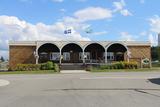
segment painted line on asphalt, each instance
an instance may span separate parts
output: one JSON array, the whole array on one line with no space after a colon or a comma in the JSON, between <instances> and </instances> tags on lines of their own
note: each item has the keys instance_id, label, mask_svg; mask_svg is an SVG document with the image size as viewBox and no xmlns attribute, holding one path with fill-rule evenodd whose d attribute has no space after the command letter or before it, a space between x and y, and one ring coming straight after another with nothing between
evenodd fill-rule
<instances>
[{"instance_id":1,"label":"painted line on asphalt","mask_svg":"<svg viewBox=\"0 0 160 107\"><path fill-rule=\"evenodd\" d=\"M158 78L156 77L88 77L84 78L79 78L82 79L86 80L93 79L149 79Z\"/></svg>"},{"instance_id":2,"label":"painted line on asphalt","mask_svg":"<svg viewBox=\"0 0 160 107\"><path fill-rule=\"evenodd\" d=\"M0 86L5 86L10 84L10 82L6 80L0 79Z\"/></svg>"}]
</instances>

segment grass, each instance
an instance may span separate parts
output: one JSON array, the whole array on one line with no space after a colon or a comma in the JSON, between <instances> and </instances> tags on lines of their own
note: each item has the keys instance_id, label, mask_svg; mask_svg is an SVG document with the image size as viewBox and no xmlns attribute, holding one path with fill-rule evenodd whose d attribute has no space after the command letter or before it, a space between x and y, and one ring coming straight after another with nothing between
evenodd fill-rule
<instances>
[{"instance_id":1,"label":"grass","mask_svg":"<svg viewBox=\"0 0 160 107\"><path fill-rule=\"evenodd\" d=\"M156 71L160 71L160 67L154 67L150 68L146 68L134 69L100 69L94 68L89 72L145 72Z\"/></svg>"},{"instance_id":2,"label":"grass","mask_svg":"<svg viewBox=\"0 0 160 107\"><path fill-rule=\"evenodd\" d=\"M157 63L152 63L152 66L155 67L160 67L160 63L159 62Z\"/></svg>"},{"instance_id":3,"label":"grass","mask_svg":"<svg viewBox=\"0 0 160 107\"><path fill-rule=\"evenodd\" d=\"M41 70L37 71L1 71L0 74L52 74L59 73L54 71L54 70Z\"/></svg>"}]
</instances>

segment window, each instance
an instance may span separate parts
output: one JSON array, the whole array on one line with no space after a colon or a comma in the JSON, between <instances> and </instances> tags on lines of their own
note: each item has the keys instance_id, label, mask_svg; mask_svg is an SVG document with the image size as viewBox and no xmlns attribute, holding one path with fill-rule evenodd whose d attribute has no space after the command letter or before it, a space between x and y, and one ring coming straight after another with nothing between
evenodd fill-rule
<instances>
[{"instance_id":1,"label":"window","mask_svg":"<svg viewBox=\"0 0 160 107\"><path fill-rule=\"evenodd\" d=\"M114 60L114 53L112 52L107 52L107 59L112 60Z\"/></svg>"},{"instance_id":2,"label":"window","mask_svg":"<svg viewBox=\"0 0 160 107\"><path fill-rule=\"evenodd\" d=\"M63 60L70 60L70 53L68 52L64 52L63 55Z\"/></svg>"},{"instance_id":3,"label":"window","mask_svg":"<svg viewBox=\"0 0 160 107\"><path fill-rule=\"evenodd\" d=\"M54 52L50 54L50 60L59 60L60 56L60 53L58 52Z\"/></svg>"},{"instance_id":4,"label":"window","mask_svg":"<svg viewBox=\"0 0 160 107\"><path fill-rule=\"evenodd\" d=\"M90 52L86 52L85 51L84 56L86 60L90 60Z\"/></svg>"},{"instance_id":5,"label":"window","mask_svg":"<svg viewBox=\"0 0 160 107\"><path fill-rule=\"evenodd\" d=\"M79 54L79 60L83 60L83 53L81 51Z\"/></svg>"},{"instance_id":6,"label":"window","mask_svg":"<svg viewBox=\"0 0 160 107\"><path fill-rule=\"evenodd\" d=\"M85 52L84 55L84 57L82 52L79 53L79 54L79 59L82 60L83 60L83 57L87 60L90 60L90 53L89 52Z\"/></svg>"},{"instance_id":7,"label":"window","mask_svg":"<svg viewBox=\"0 0 160 107\"><path fill-rule=\"evenodd\" d=\"M45 52L40 53L40 56L38 57L43 58L47 58L47 55L49 55Z\"/></svg>"}]
</instances>

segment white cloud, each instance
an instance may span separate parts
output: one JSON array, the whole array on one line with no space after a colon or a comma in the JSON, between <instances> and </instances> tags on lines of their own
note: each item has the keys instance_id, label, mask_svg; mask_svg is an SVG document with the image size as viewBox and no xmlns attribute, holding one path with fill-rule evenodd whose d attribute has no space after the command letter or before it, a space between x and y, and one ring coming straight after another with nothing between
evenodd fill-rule
<instances>
[{"instance_id":1,"label":"white cloud","mask_svg":"<svg viewBox=\"0 0 160 107\"><path fill-rule=\"evenodd\" d=\"M144 36L145 36L149 33L146 31L142 31L144 32L140 32L139 35Z\"/></svg>"},{"instance_id":2,"label":"white cloud","mask_svg":"<svg viewBox=\"0 0 160 107\"><path fill-rule=\"evenodd\" d=\"M126 9L124 9L119 12L124 16L132 16L132 13Z\"/></svg>"},{"instance_id":3,"label":"white cloud","mask_svg":"<svg viewBox=\"0 0 160 107\"><path fill-rule=\"evenodd\" d=\"M68 36L64 35L64 31L66 28L66 24L65 26L64 22L56 22L55 24L51 25L47 25L43 23L32 24L25 21L21 20L16 17L10 16L0 16L0 51L1 51L0 53L2 53L2 50L8 50L8 42L9 40L18 41L25 41L42 40L51 40L55 41L60 40L90 40L89 38L83 37L81 36L79 32L78 32L74 29L74 25L72 31L73 33Z\"/></svg>"},{"instance_id":4,"label":"white cloud","mask_svg":"<svg viewBox=\"0 0 160 107\"><path fill-rule=\"evenodd\" d=\"M150 26L151 28L150 29L151 31L156 33L160 33L160 17L157 15L155 15L155 16L149 19Z\"/></svg>"},{"instance_id":5,"label":"white cloud","mask_svg":"<svg viewBox=\"0 0 160 107\"><path fill-rule=\"evenodd\" d=\"M60 12L64 13L65 11L66 13L66 9L62 8L61 7Z\"/></svg>"},{"instance_id":6,"label":"white cloud","mask_svg":"<svg viewBox=\"0 0 160 107\"><path fill-rule=\"evenodd\" d=\"M75 18L80 21L83 22L91 20L96 20L110 18L112 17L112 11L108 9L100 7L89 7L78 11L74 13Z\"/></svg>"},{"instance_id":7,"label":"white cloud","mask_svg":"<svg viewBox=\"0 0 160 107\"><path fill-rule=\"evenodd\" d=\"M9 54L8 50L0 50L0 58L2 56L6 59L8 59L9 55Z\"/></svg>"},{"instance_id":8,"label":"white cloud","mask_svg":"<svg viewBox=\"0 0 160 107\"><path fill-rule=\"evenodd\" d=\"M112 11L115 12L119 12L124 16L132 16L132 14L129 10L125 8L126 4L124 0L120 0L119 2L113 2L113 6L116 8Z\"/></svg>"},{"instance_id":9,"label":"white cloud","mask_svg":"<svg viewBox=\"0 0 160 107\"><path fill-rule=\"evenodd\" d=\"M149 41L153 44L151 45L157 45L158 44L158 40L157 36L158 38L158 33L160 33L160 17L157 15L153 16L153 17L149 19L150 29L149 30L150 34L148 36Z\"/></svg>"},{"instance_id":10,"label":"white cloud","mask_svg":"<svg viewBox=\"0 0 160 107\"><path fill-rule=\"evenodd\" d=\"M150 42L153 46L157 45L158 44L157 40L158 41L156 37L157 36L154 36L151 32L148 37L148 38Z\"/></svg>"},{"instance_id":11,"label":"white cloud","mask_svg":"<svg viewBox=\"0 0 160 107\"><path fill-rule=\"evenodd\" d=\"M121 40L126 41L135 41L134 36L130 34L127 32L120 32L121 37L120 38Z\"/></svg>"},{"instance_id":12,"label":"white cloud","mask_svg":"<svg viewBox=\"0 0 160 107\"><path fill-rule=\"evenodd\" d=\"M91 33L91 35L96 36L101 35L99 36L107 34L109 32L105 31L101 31L99 32L95 32Z\"/></svg>"},{"instance_id":13,"label":"white cloud","mask_svg":"<svg viewBox=\"0 0 160 107\"><path fill-rule=\"evenodd\" d=\"M118 2L113 2L113 7L114 5L115 9L114 11L119 11L124 9L122 8L124 8L126 4L125 4L124 0L122 0Z\"/></svg>"},{"instance_id":14,"label":"white cloud","mask_svg":"<svg viewBox=\"0 0 160 107\"><path fill-rule=\"evenodd\" d=\"M64 1L65 0L50 0L54 2L59 2L60 3Z\"/></svg>"}]
</instances>

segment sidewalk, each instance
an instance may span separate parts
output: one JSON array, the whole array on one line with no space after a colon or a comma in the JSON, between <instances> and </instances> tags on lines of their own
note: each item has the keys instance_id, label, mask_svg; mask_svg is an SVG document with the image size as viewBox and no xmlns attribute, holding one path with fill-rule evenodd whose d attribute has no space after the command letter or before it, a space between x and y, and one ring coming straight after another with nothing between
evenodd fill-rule
<instances>
[{"instance_id":1,"label":"sidewalk","mask_svg":"<svg viewBox=\"0 0 160 107\"><path fill-rule=\"evenodd\" d=\"M83 70L62 70L59 72L64 73L87 73L87 71Z\"/></svg>"}]
</instances>

